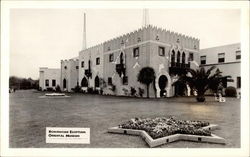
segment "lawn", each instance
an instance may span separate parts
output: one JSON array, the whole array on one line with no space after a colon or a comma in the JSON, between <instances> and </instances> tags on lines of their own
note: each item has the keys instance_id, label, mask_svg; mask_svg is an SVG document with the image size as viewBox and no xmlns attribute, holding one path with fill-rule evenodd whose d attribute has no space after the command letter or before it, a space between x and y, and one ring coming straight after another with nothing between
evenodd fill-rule
<instances>
[{"instance_id":1,"label":"lawn","mask_svg":"<svg viewBox=\"0 0 250 157\"><path fill-rule=\"evenodd\" d=\"M232 98L227 98L226 103L215 102L213 97L206 97L206 103L199 103L192 97L181 97L158 99L146 99L108 96L80 94L67 94L72 97L64 98L38 98L46 93L29 90L23 90L10 93L10 147L15 148L41 148L64 147L77 147L82 148L86 147L95 148L148 148L147 144L138 136L133 136L107 133L107 129L135 117L149 118L174 116L179 119L208 121L208 122L219 125L221 129L213 131L213 133L226 139L226 145L180 141L165 145L159 146L163 148L212 148L216 147L235 148L240 148L240 99ZM90 140L91 144L49 144L45 143L45 131L46 127L89 127L91 133Z\"/></svg>"}]
</instances>

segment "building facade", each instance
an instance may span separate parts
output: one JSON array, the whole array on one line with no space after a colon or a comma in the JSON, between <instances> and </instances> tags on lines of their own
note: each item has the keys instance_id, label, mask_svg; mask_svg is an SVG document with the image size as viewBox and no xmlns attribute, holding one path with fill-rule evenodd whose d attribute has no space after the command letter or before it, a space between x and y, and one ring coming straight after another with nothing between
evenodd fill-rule
<instances>
[{"instance_id":1,"label":"building facade","mask_svg":"<svg viewBox=\"0 0 250 157\"><path fill-rule=\"evenodd\" d=\"M201 49L199 55L200 53L200 66L205 66L203 67L208 68L212 66L216 66L222 73L223 71L222 75L227 76L227 75L231 76L232 80L228 82L227 82L226 86L231 86L236 88L237 89L237 93L239 93L241 88L241 47L240 43L236 43L236 44L225 45L221 46L204 49Z\"/></svg>"},{"instance_id":2,"label":"building facade","mask_svg":"<svg viewBox=\"0 0 250 157\"><path fill-rule=\"evenodd\" d=\"M100 92L102 80L103 80L103 71L104 67L103 54L103 44L99 44L99 45L85 49L79 52L79 64L78 62L79 68L79 77L81 89L85 92L86 92L88 88L92 88L94 90L98 90L96 91Z\"/></svg>"},{"instance_id":3,"label":"building facade","mask_svg":"<svg viewBox=\"0 0 250 157\"><path fill-rule=\"evenodd\" d=\"M39 74L39 86L41 90L47 90L52 89L50 90L55 90L58 85L60 86L61 70L59 69L51 69L50 67L50 69L46 67L42 67L41 69L40 67Z\"/></svg>"},{"instance_id":4,"label":"building facade","mask_svg":"<svg viewBox=\"0 0 250 157\"><path fill-rule=\"evenodd\" d=\"M79 79L78 81L79 73L79 62L78 57L67 60L61 60L61 70L60 83L60 87L62 91L65 91L72 92L74 88L78 85L79 85Z\"/></svg>"},{"instance_id":5,"label":"building facade","mask_svg":"<svg viewBox=\"0 0 250 157\"><path fill-rule=\"evenodd\" d=\"M168 31L166 30L148 25L148 26L110 40L98 45L84 50L79 53L79 80L81 80L81 86L83 90L90 88L97 88L103 90L103 94L114 95L130 95L131 88L135 89L137 96L141 89L145 91L143 95L145 98L146 94L146 87L137 81L137 76L140 70L144 67L152 67L156 74L156 80L150 85L149 96L152 97L161 97L162 90L166 92L164 96L169 97L174 96L176 87L172 85L175 80L177 80L179 74L186 68L197 68L199 65L194 61L199 60L199 40L195 38Z\"/></svg>"}]
</instances>

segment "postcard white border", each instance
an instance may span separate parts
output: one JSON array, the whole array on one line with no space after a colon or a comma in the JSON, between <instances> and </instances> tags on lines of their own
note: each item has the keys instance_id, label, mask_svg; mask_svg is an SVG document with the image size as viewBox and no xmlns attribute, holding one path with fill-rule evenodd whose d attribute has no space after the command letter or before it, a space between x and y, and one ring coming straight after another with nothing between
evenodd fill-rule
<instances>
[{"instance_id":1,"label":"postcard white border","mask_svg":"<svg viewBox=\"0 0 250 157\"><path fill-rule=\"evenodd\" d=\"M50 2L46 1L45 2L39 1L2 1L1 4L1 50L1 156L77 156L154 156L211 156L248 156L249 152L249 14L249 1L177 1L176 2L170 1L92 1L54 1ZM241 42L242 56L241 63L242 83L241 116L241 148L205 148L199 149L165 148L157 149L143 148L139 149L133 148L119 148L115 149L103 148L79 148L75 149L69 148L55 148L51 149L39 148L15 148L8 148L9 144L9 98L8 90L9 66L9 12L11 8L180 8L195 8L228 9L241 9Z\"/></svg>"}]
</instances>

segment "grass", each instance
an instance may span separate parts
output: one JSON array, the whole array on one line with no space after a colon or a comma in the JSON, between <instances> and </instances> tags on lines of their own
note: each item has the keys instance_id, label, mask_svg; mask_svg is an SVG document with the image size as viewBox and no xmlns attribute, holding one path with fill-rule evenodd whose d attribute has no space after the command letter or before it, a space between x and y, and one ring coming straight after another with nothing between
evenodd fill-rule
<instances>
[{"instance_id":1,"label":"grass","mask_svg":"<svg viewBox=\"0 0 250 157\"><path fill-rule=\"evenodd\" d=\"M107 128L116 126L134 117L150 118L174 116L179 119L188 120L197 120L206 121L219 125L222 129L213 131L213 133L226 139L226 145L181 141L172 143L168 145L159 146L165 148L184 148L188 147L193 148L211 148L213 147L240 148L240 100L235 98L227 98L226 103L215 102L213 97L207 97L205 103L199 103L192 97L186 97L158 99L146 99L96 95L68 94L72 97L64 98L38 98L46 93L28 90L26 91L18 91L10 94L10 148L32 148L72 147L85 148L83 147L98 148L147 148L147 145L140 137L107 133ZM91 133L90 140L91 144L49 144L45 143L45 131L46 127L89 127Z\"/></svg>"}]
</instances>

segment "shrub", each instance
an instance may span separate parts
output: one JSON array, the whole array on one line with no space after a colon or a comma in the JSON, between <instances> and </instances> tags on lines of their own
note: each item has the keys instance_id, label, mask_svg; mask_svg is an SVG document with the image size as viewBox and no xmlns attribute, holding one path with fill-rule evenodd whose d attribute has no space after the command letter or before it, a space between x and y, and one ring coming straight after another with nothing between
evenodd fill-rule
<instances>
[{"instance_id":1,"label":"shrub","mask_svg":"<svg viewBox=\"0 0 250 157\"><path fill-rule=\"evenodd\" d=\"M136 92L137 92L135 88L131 87L130 92L131 90L131 96L135 96Z\"/></svg>"},{"instance_id":2,"label":"shrub","mask_svg":"<svg viewBox=\"0 0 250 157\"><path fill-rule=\"evenodd\" d=\"M96 88L93 92L93 94L99 94L99 90L96 90Z\"/></svg>"},{"instance_id":3,"label":"shrub","mask_svg":"<svg viewBox=\"0 0 250 157\"><path fill-rule=\"evenodd\" d=\"M101 96L103 93L103 89L101 87L100 92Z\"/></svg>"},{"instance_id":4,"label":"shrub","mask_svg":"<svg viewBox=\"0 0 250 157\"><path fill-rule=\"evenodd\" d=\"M225 91L225 95L229 97L236 97L237 96L237 92L235 87L230 86L228 87L227 87Z\"/></svg>"},{"instance_id":5,"label":"shrub","mask_svg":"<svg viewBox=\"0 0 250 157\"><path fill-rule=\"evenodd\" d=\"M114 86L113 84L111 89L114 93L116 89L116 88L115 84Z\"/></svg>"},{"instance_id":6,"label":"shrub","mask_svg":"<svg viewBox=\"0 0 250 157\"><path fill-rule=\"evenodd\" d=\"M81 88L78 84L77 86L74 86L76 87L71 89L76 93L77 93L81 92Z\"/></svg>"},{"instance_id":7,"label":"shrub","mask_svg":"<svg viewBox=\"0 0 250 157\"><path fill-rule=\"evenodd\" d=\"M143 97L144 91L144 89L143 89L139 87L139 89L138 87L140 97Z\"/></svg>"},{"instance_id":8,"label":"shrub","mask_svg":"<svg viewBox=\"0 0 250 157\"><path fill-rule=\"evenodd\" d=\"M58 92L61 92L60 86L58 84L55 89L57 93Z\"/></svg>"},{"instance_id":9,"label":"shrub","mask_svg":"<svg viewBox=\"0 0 250 157\"><path fill-rule=\"evenodd\" d=\"M87 89L87 93L92 94L93 94L94 90L93 91L93 87L88 87Z\"/></svg>"},{"instance_id":10,"label":"shrub","mask_svg":"<svg viewBox=\"0 0 250 157\"><path fill-rule=\"evenodd\" d=\"M47 91L54 91L54 89L50 87L49 88L48 86Z\"/></svg>"},{"instance_id":11,"label":"shrub","mask_svg":"<svg viewBox=\"0 0 250 157\"><path fill-rule=\"evenodd\" d=\"M42 87L40 87L39 86L38 91L42 91Z\"/></svg>"},{"instance_id":12,"label":"shrub","mask_svg":"<svg viewBox=\"0 0 250 157\"><path fill-rule=\"evenodd\" d=\"M126 88L124 88L122 89L125 95L127 96L128 94L128 89Z\"/></svg>"}]
</instances>

